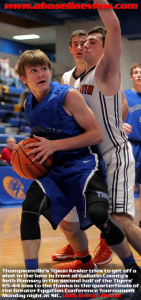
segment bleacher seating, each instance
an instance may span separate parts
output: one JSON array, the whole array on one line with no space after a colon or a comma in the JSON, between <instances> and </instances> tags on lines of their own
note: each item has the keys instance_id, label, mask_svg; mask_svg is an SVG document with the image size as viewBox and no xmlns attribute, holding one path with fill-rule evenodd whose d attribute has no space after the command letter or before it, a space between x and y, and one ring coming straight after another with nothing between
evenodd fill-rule
<instances>
[{"instance_id":1,"label":"bleacher seating","mask_svg":"<svg viewBox=\"0 0 141 300\"><path fill-rule=\"evenodd\" d=\"M11 98L11 103L14 104L18 104L19 99L14 97Z\"/></svg>"},{"instance_id":2,"label":"bleacher seating","mask_svg":"<svg viewBox=\"0 0 141 300\"><path fill-rule=\"evenodd\" d=\"M17 88L14 88L16 87L9 86L9 88L8 93L11 94L18 94L19 95L23 92L24 88L19 88L21 89Z\"/></svg>"},{"instance_id":3,"label":"bleacher seating","mask_svg":"<svg viewBox=\"0 0 141 300\"><path fill-rule=\"evenodd\" d=\"M13 127L19 127L19 123L20 125L21 126L26 126L27 123L26 123L25 119L21 118L20 120L17 116L17 118L13 118L7 119L8 123Z\"/></svg>"},{"instance_id":4,"label":"bleacher seating","mask_svg":"<svg viewBox=\"0 0 141 300\"><path fill-rule=\"evenodd\" d=\"M1 109L1 105L0 107L0 118L2 118L6 117L7 114L10 113L14 116L12 117L19 117L20 116L20 112L16 112L13 110L11 110ZM24 116L23 112L22 115L23 116Z\"/></svg>"},{"instance_id":5,"label":"bleacher seating","mask_svg":"<svg viewBox=\"0 0 141 300\"><path fill-rule=\"evenodd\" d=\"M18 143L22 140L25 139L25 135L17 135L13 134L15 135L7 134L0 134L0 143L6 143L6 139L10 136L12 136L16 139L16 143Z\"/></svg>"},{"instance_id":6,"label":"bleacher seating","mask_svg":"<svg viewBox=\"0 0 141 300\"><path fill-rule=\"evenodd\" d=\"M26 126L27 128L27 124L24 118L24 114L25 113L21 112L21 108L17 106L19 99L19 97L23 89L18 89L14 87L12 87L4 86L0 85L0 89L2 90L2 94L0 106L0 154L2 150L2 149L6 147L7 146L6 141L6 140L9 136L13 136L16 140L16 143L18 143L22 140L29 136L30 132L30 129L29 131L23 130L26 134L21 134L20 128L25 129Z\"/></svg>"},{"instance_id":7,"label":"bleacher seating","mask_svg":"<svg viewBox=\"0 0 141 300\"><path fill-rule=\"evenodd\" d=\"M5 131L5 126L4 125L0 125L0 133L3 133L4 135Z\"/></svg>"},{"instance_id":8,"label":"bleacher seating","mask_svg":"<svg viewBox=\"0 0 141 300\"><path fill-rule=\"evenodd\" d=\"M2 102L1 107L0 109L5 110L11 111L9 110L13 111L14 109L14 104L10 104L6 103L7 104L3 103Z\"/></svg>"},{"instance_id":9,"label":"bleacher seating","mask_svg":"<svg viewBox=\"0 0 141 300\"><path fill-rule=\"evenodd\" d=\"M15 127L26 126L27 124L24 118L24 113L19 110L22 110L18 106L19 97L23 89L18 89L14 87L10 87L6 86L4 88L0 86L3 92L3 97L2 101L0 105L0 117L1 121L5 123L7 122L11 127ZM4 133L3 131L0 133Z\"/></svg>"}]
</instances>

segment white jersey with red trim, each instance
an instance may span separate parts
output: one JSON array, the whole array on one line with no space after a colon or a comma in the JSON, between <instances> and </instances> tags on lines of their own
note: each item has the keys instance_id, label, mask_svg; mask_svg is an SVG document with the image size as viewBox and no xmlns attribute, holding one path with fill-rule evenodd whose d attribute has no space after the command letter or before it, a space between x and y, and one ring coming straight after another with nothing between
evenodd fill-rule
<instances>
[{"instance_id":1,"label":"white jersey with red trim","mask_svg":"<svg viewBox=\"0 0 141 300\"><path fill-rule=\"evenodd\" d=\"M116 95L105 97L99 90L96 83L95 76L95 67L94 67L83 75L76 81L75 86L81 93L89 106L95 115L103 134L103 142L98 145L99 151L103 154L127 141L127 138L123 130L122 115L122 95L121 88Z\"/></svg>"},{"instance_id":2,"label":"white jersey with red trim","mask_svg":"<svg viewBox=\"0 0 141 300\"><path fill-rule=\"evenodd\" d=\"M79 76L77 78L75 74L76 68L75 66L73 69L69 71L64 73L62 77L63 81L63 83L68 85L74 87L76 80L85 73L85 71Z\"/></svg>"},{"instance_id":3,"label":"white jersey with red trim","mask_svg":"<svg viewBox=\"0 0 141 300\"><path fill-rule=\"evenodd\" d=\"M77 78L75 78L74 73L76 69L76 67L73 68L73 69L69 71L64 73L62 77L63 81L63 83L68 85L74 87L75 81L76 83Z\"/></svg>"}]
</instances>

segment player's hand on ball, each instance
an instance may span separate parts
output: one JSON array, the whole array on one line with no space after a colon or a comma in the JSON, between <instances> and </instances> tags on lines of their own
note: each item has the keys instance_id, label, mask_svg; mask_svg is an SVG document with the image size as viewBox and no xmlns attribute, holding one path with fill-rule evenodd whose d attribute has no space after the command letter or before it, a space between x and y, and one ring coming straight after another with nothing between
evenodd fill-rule
<instances>
[{"instance_id":1,"label":"player's hand on ball","mask_svg":"<svg viewBox=\"0 0 141 300\"><path fill-rule=\"evenodd\" d=\"M36 147L28 152L27 151L27 155L29 155L37 153L37 154L32 160L33 162L39 159L41 159L39 163L40 164L41 164L46 160L48 156L52 155L56 150L55 145L55 141L49 140L45 138L34 135L33 136L34 138L38 140L38 142L36 143L26 145L27 148Z\"/></svg>"}]
</instances>

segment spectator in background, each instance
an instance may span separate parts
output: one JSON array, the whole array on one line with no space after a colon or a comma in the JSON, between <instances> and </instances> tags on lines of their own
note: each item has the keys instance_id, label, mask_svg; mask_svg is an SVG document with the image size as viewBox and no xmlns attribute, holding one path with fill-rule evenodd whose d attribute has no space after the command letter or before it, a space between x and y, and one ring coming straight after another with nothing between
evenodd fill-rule
<instances>
[{"instance_id":1,"label":"spectator in background","mask_svg":"<svg viewBox=\"0 0 141 300\"><path fill-rule=\"evenodd\" d=\"M10 71L11 75L10 73L11 77L16 77L14 78L18 77L19 79L19 76L17 72L17 68L18 64L16 61L13 66L14 67L10 69Z\"/></svg>"},{"instance_id":2,"label":"spectator in background","mask_svg":"<svg viewBox=\"0 0 141 300\"><path fill-rule=\"evenodd\" d=\"M9 66L10 61L9 58L3 58L5 59L0 59L0 81L2 84L6 84L6 79L10 77L10 64Z\"/></svg>"},{"instance_id":3,"label":"spectator in background","mask_svg":"<svg viewBox=\"0 0 141 300\"><path fill-rule=\"evenodd\" d=\"M19 89L24 89L24 86L20 79L18 74L17 71L17 67L18 63L16 61L13 66L14 67L10 69L10 79L9 77L6 81L6 83L8 86L12 86L15 87Z\"/></svg>"},{"instance_id":4,"label":"spectator in background","mask_svg":"<svg viewBox=\"0 0 141 300\"><path fill-rule=\"evenodd\" d=\"M7 145L8 146L4 148L1 152L1 160L3 160L9 163L10 166L12 164L10 163L11 161L12 152L16 144L16 141L14 137L10 136L11 137L8 137L6 141Z\"/></svg>"},{"instance_id":5,"label":"spectator in background","mask_svg":"<svg viewBox=\"0 0 141 300\"><path fill-rule=\"evenodd\" d=\"M125 132L128 136L128 139L132 146L133 153L135 161L135 184L140 184L140 200L141 198L141 63L135 63L131 66L130 73L130 80L132 80L133 86L132 88L124 91L125 96L127 100L129 108L129 111L126 119L124 125L123 123L123 128Z\"/></svg>"}]
</instances>

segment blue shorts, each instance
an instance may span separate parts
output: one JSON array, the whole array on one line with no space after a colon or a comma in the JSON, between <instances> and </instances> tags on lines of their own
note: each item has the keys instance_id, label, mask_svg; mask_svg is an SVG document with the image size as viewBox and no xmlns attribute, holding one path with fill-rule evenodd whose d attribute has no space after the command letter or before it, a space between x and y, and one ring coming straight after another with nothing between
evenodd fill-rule
<instances>
[{"instance_id":1,"label":"blue shorts","mask_svg":"<svg viewBox=\"0 0 141 300\"><path fill-rule=\"evenodd\" d=\"M141 141L129 140L129 142L130 142L132 146L133 154L135 161L135 184L137 183L141 184Z\"/></svg>"},{"instance_id":2,"label":"blue shorts","mask_svg":"<svg viewBox=\"0 0 141 300\"><path fill-rule=\"evenodd\" d=\"M59 163L52 168L48 174L48 175L36 180L44 192L50 200L51 204L51 214L52 218L57 226L65 216L71 211L74 206L76 206L77 211L82 229L85 229L92 225L88 217L86 217L86 198L89 202L102 200L101 201L108 203L108 197L107 184L105 178L106 178L104 168L103 160L101 160L101 156L97 155L90 154L88 155L82 155L77 157L73 156L69 157L59 164Z\"/></svg>"}]
</instances>

